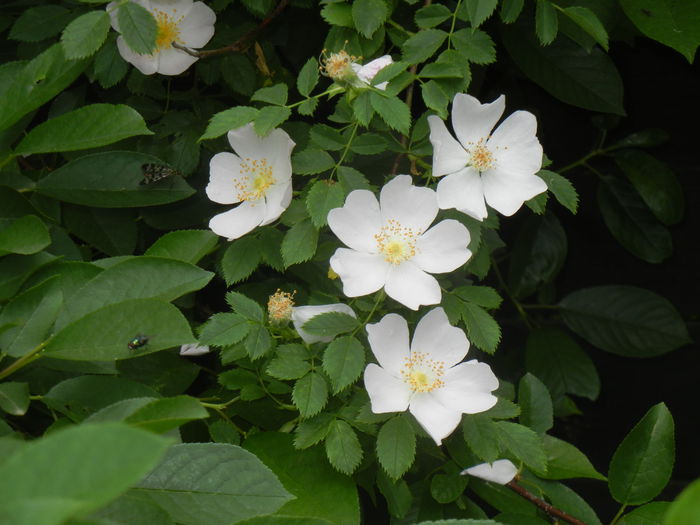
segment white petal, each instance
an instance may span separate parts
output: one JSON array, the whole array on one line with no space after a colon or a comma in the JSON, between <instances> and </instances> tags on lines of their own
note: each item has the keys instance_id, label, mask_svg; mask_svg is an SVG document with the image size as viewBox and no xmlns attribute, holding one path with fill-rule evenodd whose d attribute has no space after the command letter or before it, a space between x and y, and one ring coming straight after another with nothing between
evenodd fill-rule
<instances>
[{"instance_id":1,"label":"white petal","mask_svg":"<svg viewBox=\"0 0 700 525\"><path fill-rule=\"evenodd\" d=\"M449 219L442 221L430 229L417 239L417 253L411 261L423 270L430 273L443 273L452 271L466 263L471 256L471 251L467 249L471 237L466 227L456 220Z\"/></svg>"},{"instance_id":2,"label":"white petal","mask_svg":"<svg viewBox=\"0 0 700 525\"><path fill-rule=\"evenodd\" d=\"M210 180L205 190L209 199L215 202L223 204L233 204L240 202L239 191L234 184L240 180L240 159L234 154L227 152L222 152L213 156L210 161Z\"/></svg>"},{"instance_id":3,"label":"white petal","mask_svg":"<svg viewBox=\"0 0 700 525\"><path fill-rule=\"evenodd\" d=\"M377 58L362 66L356 71L359 78L366 83L371 83L372 80L381 69L393 63L393 58L389 55L384 55L384 56Z\"/></svg>"},{"instance_id":4,"label":"white petal","mask_svg":"<svg viewBox=\"0 0 700 525\"><path fill-rule=\"evenodd\" d=\"M194 343L192 344L185 344L181 346L179 354L182 356L198 356L206 354L210 352L210 347L206 345L201 345Z\"/></svg>"},{"instance_id":5,"label":"white petal","mask_svg":"<svg viewBox=\"0 0 700 525\"><path fill-rule=\"evenodd\" d=\"M198 58L192 56L181 50L172 47L168 47L161 50L158 54L158 73L165 75L178 75L182 73L198 60Z\"/></svg>"},{"instance_id":6,"label":"white petal","mask_svg":"<svg viewBox=\"0 0 700 525\"><path fill-rule=\"evenodd\" d=\"M463 330L451 325L443 308L439 307L433 309L421 319L415 329L411 345L411 352L421 352L430 354L435 360L443 361L447 369L462 360L467 354L469 347L469 342Z\"/></svg>"},{"instance_id":7,"label":"white petal","mask_svg":"<svg viewBox=\"0 0 700 525\"><path fill-rule=\"evenodd\" d=\"M347 246L358 251L368 253L376 253L378 249L376 240L374 236L380 232L382 220L377 200L373 193L367 190L354 190L348 196L343 207L330 210L327 219L329 227L338 238Z\"/></svg>"},{"instance_id":8,"label":"white petal","mask_svg":"<svg viewBox=\"0 0 700 525\"><path fill-rule=\"evenodd\" d=\"M410 261L396 266L392 266L386 278L385 290L387 295L411 309L416 310L422 305L430 305L440 303L441 297L441 292L440 287L436 279L431 275L425 272Z\"/></svg>"},{"instance_id":9,"label":"white petal","mask_svg":"<svg viewBox=\"0 0 700 525\"><path fill-rule=\"evenodd\" d=\"M264 202L259 200L253 202L247 201L228 211L214 216L209 222L209 227L213 232L230 240L238 238L244 235L260 225L264 216L265 210Z\"/></svg>"},{"instance_id":10,"label":"white petal","mask_svg":"<svg viewBox=\"0 0 700 525\"><path fill-rule=\"evenodd\" d=\"M525 201L547 190L546 182L536 175L523 176L507 174L496 169L482 173L482 180L485 200L490 206L505 216L511 216L520 208Z\"/></svg>"},{"instance_id":11,"label":"white petal","mask_svg":"<svg viewBox=\"0 0 700 525\"><path fill-rule=\"evenodd\" d=\"M289 180L283 184L276 184L270 187L265 194L266 211L261 225L265 225L277 220L290 204L293 192L291 180Z\"/></svg>"},{"instance_id":12,"label":"white petal","mask_svg":"<svg viewBox=\"0 0 700 525\"><path fill-rule=\"evenodd\" d=\"M502 95L492 103L482 104L475 98L469 95L458 93L454 98L451 115L453 128L458 139L465 148L482 140L486 141L496 123L501 117L505 108L505 97Z\"/></svg>"},{"instance_id":13,"label":"white petal","mask_svg":"<svg viewBox=\"0 0 700 525\"><path fill-rule=\"evenodd\" d=\"M385 315L378 323L367 324L366 328L368 335L368 340L373 353L382 368L399 378L400 371L405 364L410 356L409 347L409 332L407 323L405 319L399 315L394 313Z\"/></svg>"},{"instance_id":14,"label":"white petal","mask_svg":"<svg viewBox=\"0 0 700 525\"><path fill-rule=\"evenodd\" d=\"M438 446L441 445L443 439L450 435L460 423L462 415L460 412L454 411L447 408L440 404L436 399L432 397L432 393L415 394L411 399L409 407L409 411L413 414L417 421L434 440Z\"/></svg>"},{"instance_id":15,"label":"white petal","mask_svg":"<svg viewBox=\"0 0 700 525\"><path fill-rule=\"evenodd\" d=\"M434 190L424 187L413 186L410 175L398 175L383 187L380 193L380 208L384 225L390 220L396 220L403 228L412 228L415 232L422 233L431 225L439 210L437 199L437 195Z\"/></svg>"},{"instance_id":16,"label":"white petal","mask_svg":"<svg viewBox=\"0 0 700 525\"><path fill-rule=\"evenodd\" d=\"M272 159L278 156L284 157L290 155L294 143L283 129L276 129L272 131L265 137L259 137L255 131L252 122L246 125L228 132L227 137L233 149L241 158L262 159Z\"/></svg>"},{"instance_id":17,"label":"white petal","mask_svg":"<svg viewBox=\"0 0 700 525\"><path fill-rule=\"evenodd\" d=\"M123 59L136 67L143 75L150 75L156 73L158 66L158 61L157 54L153 55L144 55L136 53L127 45L122 36L117 37L117 47L119 52Z\"/></svg>"},{"instance_id":18,"label":"white petal","mask_svg":"<svg viewBox=\"0 0 700 525\"><path fill-rule=\"evenodd\" d=\"M184 19L178 24L179 38L186 46L193 48L201 48L211 39L214 34L214 25L216 20L216 16L213 10L203 3L198 1L192 5Z\"/></svg>"},{"instance_id":19,"label":"white petal","mask_svg":"<svg viewBox=\"0 0 700 525\"><path fill-rule=\"evenodd\" d=\"M484 463L465 469L461 474L467 474L488 481L504 485L508 483L514 479L518 471L517 467L510 461L506 459L502 459L494 462L492 464Z\"/></svg>"},{"instance_id":20,"label":"white petal","mask_svg":"<svg viewBox=\"0 0 700 525\"><path fill-rule=\"evenodd\" d=\"M432 115L428 117L428 122L430 129L430 140L433 146L433 158L432 175L438 177L455 172L467 166L469 155L459 142L450 134L444 123L438 116Z\"/></svg>"},{"instance_id":21,"label":"white petal","mask_svg":"<svg viewBox=\"0 0 700 525\"><path fill-rule=\"evenodd\" d=\"M118 1L113 1L106 5L106 10L110 18L111 27L116 31L120 32L118 18Z\"/></svg>"},{"instance_id":22,"label":"white petal","mask_svg":"<svg viewBox=\"0 0 700 525\"><path fill-rule=\"evenodd\" d=\"M412 392L407 384L402 380L393 376L382 368L372 363L366 367L364 375L364 384L370 398L372 411L376 413L399 412L405 411L408 407Z\"/></svg>"},{"instance_id":23,"label":"white petal","mask_svg":"<svg viewBox=\"0 0 700 525\"><path fill-rule=\"evenodd\" d=\"M324 305L309 305L292 308L291 319L295 329L300 336L308 345L317 342L330 342L334 337L325 337L310 333L302 329L304 324L314 317L323 313L334 312L339 312L356 317L355 313L350 306L342 303Z\"/></svg>"},{"instance_id":24,"label":"white petal","mask_svg":"<svg viewBox=\"0 0 700 525\"><path fill-rule=\"evenodd\" d=\"M431 392L445 407L464 413L472 414L486 411L496 404L497 398L490 393L498 387L498 380L489 366L474 360L457 365L447 370L443 377L444 386Z\"/></svg>"},{"instance_id":25,"label":"white petal","mask_svg":"<svg viewBox=\"0 0 700 525\"><path fill-rule=\"evenodd\" d=\"M159 10L176 19L182 16L187 16L193 4L193 0L149 0L144 6L151 11Z\"/></svg>"},{"instance_id":26,"label":"white petal","mask_svg":"<svg viewBox=\"0 0 700 525\"><path fill-rule=\"evenodd\" d=\"M447 176L440 181L437 188L438 202L441 209L455 208L464 213L478 220L483 220L488 214L484 200L482 180L481 176L478 171L472 168L466 168L456 173Z\"/></svg>"},{"instance_id":27,"label":"white petal","mask_svg":"<svg viewBox=\"0 0 700 525\"><path fill-rule=\"evenodd\" d=\"M542 161L542 148L536 136L537 124L535 116L525 111L517 111L508 117L494 132L492 136L487 142L487 146L495 158L495 168L500 171L504 171L513 174L531 175L540 170Z\"/></svg>"},{"instance_id":28,"label":"white petal","mask_svg":"<svg viewBox=\"0 0 700 525\"><path fill-rule=\"evenodd\" d=\"M364 253L340 247L330 259L330 264L333 271L339 275L342 281L344 294L349 297L355 297L369 294L375 292L384 286L389 268L389 264L380 255Z\"/></svg>"}]
</instances>

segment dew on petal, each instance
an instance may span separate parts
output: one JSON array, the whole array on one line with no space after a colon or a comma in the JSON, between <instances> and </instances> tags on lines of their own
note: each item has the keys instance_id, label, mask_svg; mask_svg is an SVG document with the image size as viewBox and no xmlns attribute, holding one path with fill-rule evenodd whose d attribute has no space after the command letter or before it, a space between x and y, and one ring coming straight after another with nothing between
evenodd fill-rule
<instances>
[{"instance_id":1,"label":"dew on petal","mask_svg":"<svg viewBox=\"0 0 700 525\"><path fill-rule=\"evenodd\" d=\"M267 159L257 159L245 158L240 165L240 173L242 177L233 183L238 192L237 194L239 201L255 201L264 197L268 189L276 182L273 173L272 167L267 163Z\"/></svg>"},{"instance_id":2,"label":"dew on petal","mask_svg":"<svg viewBox=\"0 0 700 525\"><path fill-rule=\"evenodd\" d=\"M416 255L416 243L419 236L418 232L409 227L403 227L399 222L394 219L390 219L385 226L381 228L380 232L374 235L378 249L384 256L385 261L395 265L398 265L409 260Z\"/></svg>"},{"instance_id":3,"label":"dew on petal","mask_svg":"<svg viewBox=\"0 0 700 525\"><path fill-rule=\"evenodd\" d=\"M440 378L444 375L445 361L437 361L429 357L428 354L419 352L412 352L410 357L406 359L400 373L404 380L414 392L424 393L443 387L445 382Z\"/></svg>"}]
</instances>

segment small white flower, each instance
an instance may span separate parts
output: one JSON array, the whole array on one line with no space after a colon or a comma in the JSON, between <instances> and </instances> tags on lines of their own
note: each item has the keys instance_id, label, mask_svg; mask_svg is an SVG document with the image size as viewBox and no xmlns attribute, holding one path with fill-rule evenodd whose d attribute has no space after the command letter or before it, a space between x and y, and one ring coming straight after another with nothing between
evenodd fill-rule
<instances>
[{"instance_id":1,"label":"small white flower","mask_svg":"<svg viewBox=\"0 0 700 525\"><path fill-rule=\"evenodd\" d=\"M506 459L502 459L494 462L492 464L484 463L465 469L461 474L467 474L488 481L504 485L513 480L518 472L517 467L510 461Z\"/></svg>"},{"instance_id":2,"label":"small white flower","mask_svg":"<svg viewBox=\"0 0 700 525\"><path fill-rule=\"evenodd\" d=\"M396 412L408 410L438 445L458 426L463 413L471 414L486 411L496 404L497 398L490 393L498 387L498 380L488 365L475 360L461 362L468 352L469 342L461 329L451 326L443 309L439 307L432 310L419 321L409 347L409 333L406 319L396 314L388 314L379 323L367 325L368 338L372 351L380 365L368 364L364 374L365 386L370 397L372 412L377 413Z\"/></svg>"},{"instance_id":3,"label":"small white flower","mask_svg":"<svg viewBox=\"0 0 700 525\"><path fill-rule=\"evenodd\" d=\"M194 344L185 344L181 345L180 352L180 356L198 356L206 354L210 352L209 346L192 343Z\"/></svg>"},{"instance_id":4,"label":"small white flower","mask_svg":"<svg viewBox=\"0 0 700 525\"><path fill-rule=\"evenodd\" d=\"M156 48L152 54L145 55L134 52L120 35L117 39L117 47L123 59L132 64L144 75L158 73L166 75L176 75L182 73L198 59L172 46L173 42L189 48L197 49L203 47L213 36L216 16L213 10L200 1L186 0L129 0L140 5L152 13L156 20L157 26ZM120 31L118 19L118 1L108 3L107 10L111 18L111 25L116 31Z\"/></svg>"},{"instance_id":5,"label":"small white flower","mask_svg":"<svg viewBox=\"0 0 700 525\"><path fill-rule=\"evenodd\" d=\"M210 229L216 234L232 240L240 237L257 227L271 223L278 218L291 202L292 194L292 183L291 152L295 144L284 130L276 129L261 139L255 132L252 123L228 132L228 139L236 154L225 152L214 155L210 162L210 179L205 191L210 200L223 204L242 203L236 207L213 217L209 223Z\"/></svg>"},{"instance_id":6,"label":"small white flower","mask_svg":"<svg viewBox=\"0 0 700 525\"><path fill-rule=\"evenodd\" d=\"M442 298L438 281L430 274L450 272L464 264L472 254L467 248L470 238L467 228L456 220L444 220L428 230L438 212L437 194L429 188L413 186L409 175L398 175L381 189L379 204L373 193L367 190L354 190L348 196L343 207L332 209L328 215L328 223L331 229L348 248L339 248L330 259L331 269L342 279L344 295L355 297L370 294L384 287L387 295L415 311L422 305L438 304Z\"/></svg>"},{"instance_id":7,"label":"small white flower","mask_svg":"<svg viewBox=\"0 0 700 525\"><path fill-rule=\"evenodd\" d=\"M534 115L526 111L515 111L491 133L492 129L502 116L505 106L505 96L501 96L492 103L482 104L474 97L464 94L458 94L454 97L452 111L452 125L458 141L451 135L442 120L435 115L428 117L430 129L430 140L433 145L433 175L437 177L446 176L439 182L437 190L439 204L442 209L454 208L479 220L483 220L487 215L486 203L505 216L513 215L525 201L547 190L545 182L535 174L541 167L543 150L536 136L537 123Z\"/></svg>"},{"instance_id":8,"label":"small white flower","mask_svg":"<svg viewBox=\"0 0 700 525\"><path fill-rule=\"evenodd\" d=\"M291 317L294 327L303 341L309 344L320 342L329 342L334 338L320 336L310 333L302 329L303 325L315 316L325 313L332 312L338 312L346 314L356 318L356 314L349 305L341 303L324 305L310 305L297 307L293 307Z\"/></svg>"},{"instance_id":9,"label":"small white flower","mask_svg":"<svg viewBox=\"0 0 700 525\"><path fill-rule=\"evenodd\" d=\"M355 72L360 81L365 84L371 84L372 80L379 72L382 69L393 63L393 58L389 55L384 55L362 66L356 63L352 63L351 67ZM381 90L385 90L389 82L383 82L374 86Z\"/></svg>"}]
</instances>

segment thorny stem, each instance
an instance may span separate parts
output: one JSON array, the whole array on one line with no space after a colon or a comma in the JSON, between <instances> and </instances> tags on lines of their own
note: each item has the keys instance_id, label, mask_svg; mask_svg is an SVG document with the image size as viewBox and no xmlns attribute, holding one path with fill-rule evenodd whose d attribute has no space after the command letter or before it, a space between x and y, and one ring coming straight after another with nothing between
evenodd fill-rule
<instances>
[{"instance_id":1,"label":"thorny stem","mask_svg":"<svg viewBox=\"0 0 700 525\"><path fill-rule=\"evenodd\" d=\"M541 509L550 516L558 518L567 522L573 525L586 525L586 523L568 514L537 497L518 484L514 481L510 481L506 486Z\"/></svg>"},{"instance_id":2,"label":"thorny stem","mask_svg":"<svg viewBox=\"0 0 700 525\"><path fill-rule=\"evenodd\" d=\"M3 379L8 376L32 362L40 357L40 354L44 349L50 340L51 339L47 339L32 350L18 359L0 372L0 379Z\"/></svg>"}]
</instances>

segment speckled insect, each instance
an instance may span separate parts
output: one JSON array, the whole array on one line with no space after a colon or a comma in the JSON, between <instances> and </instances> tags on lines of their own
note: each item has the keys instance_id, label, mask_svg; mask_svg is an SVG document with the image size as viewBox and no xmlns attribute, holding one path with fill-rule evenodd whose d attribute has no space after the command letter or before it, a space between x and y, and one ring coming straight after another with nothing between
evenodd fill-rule
<instances>
[{"instance_id":1,"label":"speckled insect","mask_svg":"<svg viewBox=\"0 0 700 525\"><path fill-rule=\"evenodd\" d=\"M127 345L129 349L134 350L142 347L148 343L150 337L140 334L134 337L129 341Z\"/></svg>"},{"instance_id":2,"label":"speckled insect","mask_svg":"<svg viewBox=\"0 0 700 525\"><path fill-rule=\"evenodd\" d=\"M174 176L182 176L182 174L177 170L169 166L152 163L146 163L141 166L144 178L139 184L150 184Z\"/></svg>"}]
</instances>

